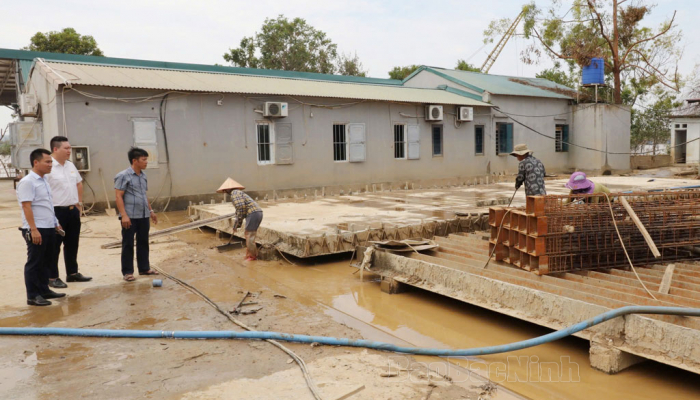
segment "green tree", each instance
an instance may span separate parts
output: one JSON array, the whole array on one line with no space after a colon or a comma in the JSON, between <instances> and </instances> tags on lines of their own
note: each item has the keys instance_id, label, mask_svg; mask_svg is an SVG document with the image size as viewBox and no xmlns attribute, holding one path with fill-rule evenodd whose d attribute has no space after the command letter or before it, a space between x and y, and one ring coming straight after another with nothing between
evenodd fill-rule
<instances>
[{"instance_id":1,"label":"green tree","mask_svg":"<svg viewBox=\"0 0 700 400\"><path fill-rule=\"evenodd\" d=\"M1 141L0 142L0 155L5 156L9 156L11 151L11 145L9 141L3 141L5 140Z\"/></svg>"},{"instance_id":2,"label":"green tree","mask_svg":"<svg viewBox=\"0 0 700 400\"><path fill-rule=\"evenodd\" d=\"M402 67L397 66L388 72L390 79L403 80L417 70L421 65L410 65Z\"/></svg>"},{"instance_id":3,"label":"green tree","mask_svg":"<svg viewBox=\"0 0 700 400\"><path fill-rule=\"evenodd\" d=\"M254 68L323 73L330 74L338 72L344 75L352 75L363 76L367 73L362 69L362 65L357 54L351 55L338 54L337 47L325 33L309 25L304 19L296 18L290 20L280 14L276 19L266 19L260 31L249 37L244 37L241 41L238 48L229 50L222 58L235 66Z\"/></svg>"},{"instance_id":4,"label":"green tree","mask_svg":"<svg viewBox=\"0 0 700 400\"><path fill-rule=\"evenodd\" d=\"M104 56L103 52L99 49L96 41L92 36L79 34L72 28L64 28L62 31L38 32L30 39L30 44L22 49L23 50L71 54L99 56Z\"/></svg>"},{"instance_id":5,"label":"green tree","mask_svg":"<svg viewBox=\"0 0 700 400\"><path fill-rule=\"evenodd\" d=\"M546 79L559 84L572 88L577 88L579 72L574 63L568 63L568 72L562 69L561 68L561 63L555 61L555 65L551 68L545 69L535 75L536 77Z\"/></svg>"},{"instance_id":6,"label":"green tree","mask_svg":"<svg viewBox=\"0 0 700 400\"><path fill-rule=\"evenodd\" d=\"M469 71L474 72L481 72L480 68L474 66L470 64L466 61L465 60L459 59L455 68L457 70Z\"/></svg>"},{"instance_id":7,"label":"green tree","mask_svg":"<svg viewBox=\"0 0 700 400\"><path fill-rule=\"evenodd\" d=\"M363 70L363 66L358 57L356 53L352 54L340 54L338 58L338 74L342 75L353 76L366 77L368 71Z\"/></svg>"},{"instance_id":8,"label":"green tree","mask_svg":"<svg viewBox=\"0 0 700 400\"><path fill-rule=\"evenodd\" d=\"M548 9L541 9L533 2L523 7L524 37L534 41L521 53L522 60L529 64L536 64L544 53L554 60L572 60L581 67L588 65L592 57L602 57L605 61L605 68L610 77L614 103L624 103L623 92L628 84L634 87L628 88L633 92L659 84L675 91L680 90L680 78L677 72L677 63L682 51L678 45L681 33L674 24L675 14L657 29L642 26L642 20L651 13L653 7L642 0L627 3L627 0L572 0L568 2L552 0ZM504 27L509 26L506 19L492 21L484 33L486 42L504 33ZM636 83L629 82L634 78Z\"/></svg>"},{"instance_id":9,"label":"green tree","mask_svg":"<svg viewBox=\"0 0 700 400\"><path fill-rule=\"evenodd\" d=\"M632 110L631 139L631 148L635 151L641 146L647 144L652 145L653 153L655 155L659 144L663 144L668 142L670 138L671 121L670 116L672 110L680 105L676 100L676 96L663 89L658 84L650 94L656 99L651 105Z\"/></svg>"}]
</instances>

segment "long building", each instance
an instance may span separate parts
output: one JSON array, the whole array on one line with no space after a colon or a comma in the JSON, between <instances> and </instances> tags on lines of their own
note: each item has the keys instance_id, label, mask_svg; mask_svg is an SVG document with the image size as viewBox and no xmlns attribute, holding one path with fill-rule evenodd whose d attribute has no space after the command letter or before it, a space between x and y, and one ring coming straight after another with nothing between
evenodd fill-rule
<instances>
[{"instance_id":1,"label":"long building","mask_svg":"<svg viewBox=\"0 0 700 400\"><path fill-rule=\"evenodd\" d=\"M474 178L517 171L517 159L508 156L515 143L526 143L553 173L574 170L629 169L629 108L602 104L577 104L576 91L543 79L510 77L424 67L402 81L396 80L75 55L0 49L1 104L14 105L20 120L13 124L13 163L19 169L28 168L28 155L35 147L46 147L54 135L68 136L74 149L74 159L92 188L101 188L100 170L109 188L113 176L128 165L126 153L132 145L148 150L150 194L172 199L176 207L192 200L207 199L227 176L231 176L262 196L289 190L313 190L326 187L360 191L372 184L430 185L436 182L467 182ZM88 191L86 201L105 199L98 189L96 198ZM109 200L113 201L113 190L108 191Z\"/></svg>"}]
</instances>

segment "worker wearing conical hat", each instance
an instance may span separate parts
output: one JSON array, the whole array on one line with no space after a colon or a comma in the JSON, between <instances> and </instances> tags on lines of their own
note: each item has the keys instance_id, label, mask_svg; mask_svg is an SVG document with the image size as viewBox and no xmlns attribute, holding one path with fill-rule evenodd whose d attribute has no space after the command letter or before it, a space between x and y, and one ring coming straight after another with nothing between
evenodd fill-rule
<instances>
[{"instance_id":1,"label":"worker wearing conical hat","mask_svg":"<svg viewBox=\"0 0 700 400\"><path fill-rule=\"evenodd\" d=\"M524 184L525 186L526 196L542 195L546 195L544 176L546 172L543 163L532 155L533 151L528 148L526 144L518 144L510 154L518 159L519 163L515 186L516 190L520 188Z\"/></svg>"},{"instance_id":2,"label":"worker wearing conical hat","mask_svg":"<svg viewBox=\"0 0 700 400\"><path fill-rule=\"evenodd\" d=\"M257 257L257 247L255 241L257 232L263 217L263 213L260 207L252 198L242 191L245 187L229 177L220 187L217 191L219 193L229 193L231 196L231 200L236 210L236 217L233 228L233 232L239 229L244 219L246 220L245 231L246 249L245 261L254 261Z\"/></svg>"}]
</instances>

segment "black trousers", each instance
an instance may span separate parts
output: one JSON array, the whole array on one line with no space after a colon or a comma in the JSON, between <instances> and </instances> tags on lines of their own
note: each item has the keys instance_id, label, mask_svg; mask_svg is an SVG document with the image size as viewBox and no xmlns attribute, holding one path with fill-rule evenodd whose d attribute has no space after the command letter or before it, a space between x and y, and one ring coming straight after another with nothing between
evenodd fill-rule
<instances>
[{"instance_id":1,"label":"black trousers","mask_svg":"<svg viewBox=\"0 0 700 400\"><path fill-rule=\"evenodd\" d=\"M64 259L67 276L78 272L77 256L78 252L80 231L81 227L80 212L77 207L72 207L72 211L69 207L54 207L55 214L60 224L65 232L65 237L56 234L56 241L54 254L49 275L49 279L54 279L59 277L58 263L61 250L61 246L63 243Z\"/></svg>"},{"instance_id":2,"label":"black trousers","mask_svg":"<svg viewBox=\"0 0 700 400\"><path fill-rule=\"evenodd\" d=\"M38 228L42 238L42 243L38 245L32 243L31 236L27 241L27 236L30 230L24 229L21 230L23 238L27 244L27 261L25 265L24 272L25 283L28 299L33 299L37 296L51 292L48 285L49 275L49 270L53 257L56 233L55 228Z\"/></svg>"},{"instance_id":3,"label":"black trousers","mask_svg":"<svg viewBox=\"0 0 700 400\"><path fill-rule=\"evenodd\" d=\"M149 240L150 218L136 218L131 220L131 227L127 229L122 228L122 246L121 263L122 275L134 274L134 235L136 238L136 252L138 269L140 273L144 273L150 270L149 255Z\"/></svg>"}]
</instances>

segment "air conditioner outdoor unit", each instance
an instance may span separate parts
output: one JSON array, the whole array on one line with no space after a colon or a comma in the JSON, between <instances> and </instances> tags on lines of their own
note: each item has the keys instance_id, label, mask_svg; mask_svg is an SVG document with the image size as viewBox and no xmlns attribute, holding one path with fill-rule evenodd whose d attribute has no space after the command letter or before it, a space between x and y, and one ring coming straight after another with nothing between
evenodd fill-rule
<instances>
[{"instance_id":1,"label":"air conditioner outdoor unit","mask_svg":"<svg viewBox=\"0 0 700 400\"><path fill-rule=\"evenodd\" d=\"M284 102L265 102L264 105L263 115L266 117L288 117L288 103Z\"/></svg>"},{"instance_id":2,"label":"air conditioner outdoor unit","mask_svg":"<svg viewBox=\"0 0 700 400\"><path fill-rule=\"evenodd\" d=\"M465 122L473 121L473 107L458 107L458 113L457 111L458 121Z\"/></svg>"},{"instance_id":3,"label":"air conditioner outdoor unit","mask_svg":"<svg viewBox=\"0 0 700 400\"><path fill-rule=\"evenodd\" d=\"M36 96L33 94L26 93L28 94L20 94L19 99L19 103L21 116L26 117L32 117L36 116L37 112L37 103Z\"/></svg>"},{"instance_id":4,"label":"air conditioner outdoor unit","mask_svg":"<svg viewBox=\"0 0 700 400\"><path fill-rule=\"evenodd\" d=\"M443 119L443 106L439 105L427 105L426 108L425 117L426 121L442 121Z\"/></svg>"}]
</instances>

